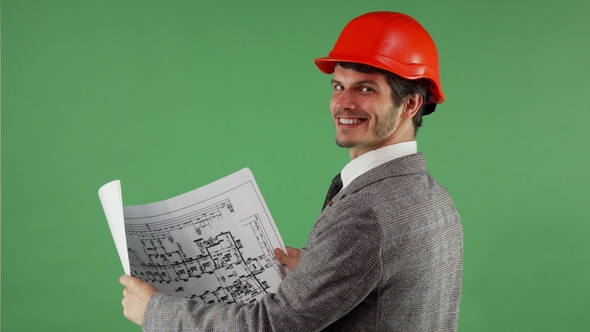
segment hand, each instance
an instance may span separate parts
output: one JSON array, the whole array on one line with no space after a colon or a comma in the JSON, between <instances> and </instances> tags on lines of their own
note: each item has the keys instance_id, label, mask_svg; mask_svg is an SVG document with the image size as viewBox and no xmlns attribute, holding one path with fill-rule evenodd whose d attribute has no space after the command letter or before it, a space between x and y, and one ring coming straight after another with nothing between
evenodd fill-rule
<instances>
[{"instance_id":1,"label":"hand","mask_svg":"<svg viewBox=\"0 0 590 332\"><path fill-rule=\"evenodd\" d=\"M282 264L286 266L289 271L293 270L299 264L300 260L300 250L293 248L286 246L287 254L281 248L276 248L274 251L275 258Z\"/></svg>"},{"instance_id":2,"label":"hand","mask_svg":"<svg viewBox=\"0 0 590 332\"><path fill-rule=\"evenodd\" d=\"M124 309L123 312L125 317L131 321L141 326L148 301L158 290L150 284L140 279L126 275L124 275L119 278L119 282L126 287L123 291L123 296L122 304Z\"/></svg>"}]
</instances>

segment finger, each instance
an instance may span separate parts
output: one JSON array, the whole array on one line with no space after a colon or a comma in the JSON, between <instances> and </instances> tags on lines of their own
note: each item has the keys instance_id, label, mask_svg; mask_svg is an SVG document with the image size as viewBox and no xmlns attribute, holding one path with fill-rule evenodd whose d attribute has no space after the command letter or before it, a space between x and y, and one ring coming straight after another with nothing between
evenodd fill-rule
<instances>
[{"instance_id":1,"label":"finger","mask_svg":"<svg viewBox=\"0 0 590 332\"><path fill-rule=\"evenodd\" d=\"M277 250L278 255L276 256L278 261L283 265L288 266L286 267L290 270L296 266L298 262L299 259L297 257L293 257L289 256L286 254L281 250Z\"/></svg>"},{"instance_id":2,"label":"finger","mask_svg":"<svg viewBox=\"0 0 590 332\"><path fill-rule=\"evenodd\" d=\"M125 285L123 286L128 286L131 281L133 278L133 277L126 275L121 275L119 279L120 284Z\"/></svg>"},{"instance_id":3,"label":"finger","mask_svg":"<svg viewBox=\"0 0 590 332\"><path fill-rule=\"evenodd\" d=\"M282 258L287 255L283 250L279 248L275 248L274 251L274 255L277 260L281 261Z\"/></svg>"},{"instance_id":4,"label":"finger","mask_svg":"<svg viewBox=\"0 0 590 332\"><path fill-rule=\"evenodd\" d=\"M275 258L282 264L284 265L288 265L289 262L291 262L292 258L286 253L281 249L280 248L276 248L274 251Z\"/></svg>"}]
</instances>

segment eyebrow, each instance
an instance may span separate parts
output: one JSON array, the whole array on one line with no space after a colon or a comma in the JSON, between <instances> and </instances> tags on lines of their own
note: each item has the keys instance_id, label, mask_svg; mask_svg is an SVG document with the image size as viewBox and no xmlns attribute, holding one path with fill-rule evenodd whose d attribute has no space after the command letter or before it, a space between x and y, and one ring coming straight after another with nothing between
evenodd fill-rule
<instances>
[{"instance_id":1,"label":"eyebrow","mask_svg":"<svg viewBox=\"0 0 590 332\"><path fill-rule=\"evenodd\" d=\"M372 80L363 80L361 81L357 81L352 83L353 86L356 86L368 84L374 86L378 86L378 84L376 81ZM334 84L342 84L341 82L335 79L331 79L331 83Z\"/></svg>"}]
</instances>

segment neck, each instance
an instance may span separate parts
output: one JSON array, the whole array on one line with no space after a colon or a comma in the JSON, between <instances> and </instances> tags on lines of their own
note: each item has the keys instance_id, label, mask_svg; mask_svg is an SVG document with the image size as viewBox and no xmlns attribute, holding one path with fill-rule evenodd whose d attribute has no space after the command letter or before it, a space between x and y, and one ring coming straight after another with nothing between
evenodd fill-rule
<instances>
[{"instance_id":1,"label":"neck","mask_svg":"<svg viewBox=\"0 0 590 332\"><path fill-rule=\"evenodd\" d=\"M349 153L351 160L356 158L365 153L387 146L396 144L415 140L414 132L414 127L412 121L406 121L404 118L399 125L391 135L378 144L372 147L353 147L349 149Z\"/></svg>"}]
</instances>

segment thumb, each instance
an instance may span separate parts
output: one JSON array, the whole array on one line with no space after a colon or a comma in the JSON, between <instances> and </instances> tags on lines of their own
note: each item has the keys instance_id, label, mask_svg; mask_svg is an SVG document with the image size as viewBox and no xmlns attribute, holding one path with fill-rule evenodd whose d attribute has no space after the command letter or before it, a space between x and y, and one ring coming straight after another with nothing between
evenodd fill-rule
<instances>
[{"instance_id":1,"label":"thumb","mask_svg":"<svg viewBox=\"0 0 590 332\"><path fill-rule=\"evenodd\" d=\"M296 249L288 246L286 246L287 251L287 255L290 257L299 257L300 255L300 249Z\"/></svg>"},{"instance_id":2,"label":"thumb","mask_svg":"<svg viewBox=\"0 0 590 332\"><path fill-rule=\"evenodd\" d=\"M292 258L288 256L289 255L282 250L283 249L277 248L274 251L274 255L275 257L281 264L286 265Z\"/></svg>"},{"instance_id":3,"label":"thumb","mask_svg":"<svg viewBox=\"0 0 590 332\"><path fill-rule=\"evenodd\" d=\"M281 248L276 248L274 251L275 258L283 265L287 267L289 271L294 269L299 263L300 259L300 251L297 249L286 247L288 253L285 253Z\"/></svg>"}]
</instances>

